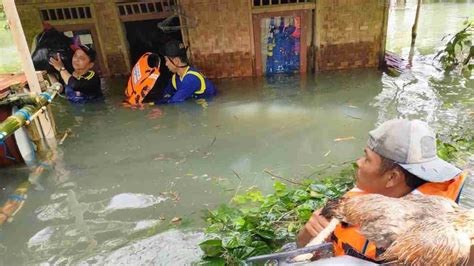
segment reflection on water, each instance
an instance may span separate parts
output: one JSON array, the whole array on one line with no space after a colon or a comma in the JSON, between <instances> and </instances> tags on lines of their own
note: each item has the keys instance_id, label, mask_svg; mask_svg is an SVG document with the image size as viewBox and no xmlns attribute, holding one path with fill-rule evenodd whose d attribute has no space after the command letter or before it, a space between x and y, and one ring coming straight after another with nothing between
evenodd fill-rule
<instances>
[{"instance_id":1,"label":"reflection on water","mask_svg":"<svg viewBox=\"0 0 474 266\"><path fill-rule=\"evenodd\" d=\"M83 261L78 265L88 265L92 264L107 265L135 265L139 263L143 265L148 265L152 264L159 265L188 265L195 261L195 258L201 257L202 253L198 247L198 244L205 239L203 233L189 232L184 231L170 230L123 248L118 249L105 255L99 255ZM179 251L179 255L176 255L177 251Z\"/></svg>"},{"instance_id":2,"label":"reflection on water","mask_svg":"<svg viewBox=\"0 0 474 266\"><path fill-rule=\"evenodd\" d=\"M45 190L29 192L27 203L11 224L5 225L1 237L1 263L7 265L47 263L52 264L107 264L111 265L148 264L189 264L201 255L197 245L204 237L200 230L203 224L201 211L229 201L240 181L233 172L242 178L242 191L253 185L270 192L272 181L262 170L269 169L276 174L292 177L299 177L311 173L322 164L351 160L361 155L369 131L376 124L394 117L420 118L426 120L443 135L465 128L474 128L472 116L474 94L472 81L445 76L432 64L432 55L416 57L413 69L398 78L393 78L374 70L360 70L326 73L314 77L276 76L266 79L237 79L216 81L221 93L213 100L199 104L192 101L178 105L151 107L144 110L123 109L119 104L125 80L116 79L110 82L106 103L83 106L71 106L62 98L53 106L60 129L72 128L72 134L60 148L61 160L61 171L56 171L41 182ZM14 190L15 185L27 177L28 169L6 169L0 173L0 179L6 192ZM474 184L468 184L464 191L463 204L474 208ZM180 225L172 222L174 217L183 219Z\"/></svg>"}]
</instances>

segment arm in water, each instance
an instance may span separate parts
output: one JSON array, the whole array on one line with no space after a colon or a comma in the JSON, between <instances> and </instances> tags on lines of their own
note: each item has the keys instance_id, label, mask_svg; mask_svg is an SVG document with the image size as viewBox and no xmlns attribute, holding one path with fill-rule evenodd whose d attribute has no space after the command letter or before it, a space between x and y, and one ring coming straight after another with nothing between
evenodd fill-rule
<instances>
[{"instance_id":1,"label":"arm in water","mask_svg":"<svg viewBox=\"0 0 474 266\"><path fill-rule=\"evenodd\" d=\"M183 79L179 85L178 88L170 98L165 98L164 101L160 101L160 103L179 103L184 101L192 97L194 93L195 92L199 90L201 85L201 82L196 76L187 74ZM169 89L170 86L172 91L173 89L171 84L167 87L166 91L167 93Z\"/></svg>"}]
</instances>

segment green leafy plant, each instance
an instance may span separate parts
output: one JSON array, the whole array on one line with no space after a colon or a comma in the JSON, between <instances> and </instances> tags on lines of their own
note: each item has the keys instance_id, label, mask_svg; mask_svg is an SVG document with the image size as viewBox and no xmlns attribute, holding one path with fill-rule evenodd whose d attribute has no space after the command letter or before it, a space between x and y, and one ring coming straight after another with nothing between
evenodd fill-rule
<instances>
[{"instance_id":1,"label":"green leafy plant","mask_svg":"<svg viewBox=\"0 0 474 266\"><path fill-rule=\"evenodd\" d=\"M309 218L314 210L324 205L327 200L338 198L353 186L353 180L354 168L347 168L335 177L328 177L318 180L304 180L301 184L289 186L277 181L273 185L274 192L264 197L260 191L254 188L245 193L234 197L231 205L222 205L217 209L207 211L205 218L208 224L206 231L210 238L199 245L204 253L204 261L221 264L222 263L233 264L252 256L267 254L277 250L285 243L294 240L296 235L299 230Z\"/></svg>"},{"instance_id":2,"label":"green leafy plant","mask_svg":"<svg viewBox=\"0 0 474 266\"><path fill-rule=\"evenodd\" d=\"M463 159L474 153L474 135L470 131L466 131L468 132L462 135L453 134L449 136L447 141L441 141L439 137L437 140L437 152L438 156L444 160L451 162L460 164L464 164Z\"/></svg>"},{"instance_id":3,"label":"green leafy plant","mask_svg":"<svg viewBox=\"0 0 474 266\"><path fill-rule=\"evenodd\" d=\"M449 72L457 68L459 68L462 74L466 77L470 77L471 73L474 68L474 63L472 59L474 58L473 34L474 30L474 22L467 21L465 27L460 31L452 36L450 40L446 43L445 48L436 54L435 58L439 58L439 60L443 66L444 69Z\"/></svg>"}]
</instances>

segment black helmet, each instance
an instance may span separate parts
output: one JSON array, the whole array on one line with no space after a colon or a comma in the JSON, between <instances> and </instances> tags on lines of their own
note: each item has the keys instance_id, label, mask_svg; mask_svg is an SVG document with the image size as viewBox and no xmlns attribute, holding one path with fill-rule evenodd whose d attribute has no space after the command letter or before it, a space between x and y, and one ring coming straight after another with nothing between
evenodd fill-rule
<instances>
[{"instance_id":1,"label":"black helmet","mask_svg":"<svg viewBox=\"0 0 474 266\"><path fill-rule=\"evenodd\" d=\"M172 40L168 42L160 50L160 54L164 56L173 58L176 57L182 57L186 58L186 50L187 50L182 42L176 40Z\"/></svg>"},{"instance_id":2,"label":"black helmet","mask_svg":"<svg viewBox=\"0 0 474 266\"><path fill-rule=\"evenodd\" d=\"M79 49L83 51L89 58L91 62L95 62L96 58L96 52L93 48L86 45L79 45L73 44L75 45L71 45L71 48L74 52Z\"/></svg>"}]
</instances>

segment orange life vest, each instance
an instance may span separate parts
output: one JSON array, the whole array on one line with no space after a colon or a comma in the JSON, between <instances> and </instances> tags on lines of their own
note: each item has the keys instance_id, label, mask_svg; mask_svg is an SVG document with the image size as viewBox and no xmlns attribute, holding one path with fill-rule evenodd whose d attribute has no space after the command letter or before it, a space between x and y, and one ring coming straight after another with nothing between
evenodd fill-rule
<instances>
[{"instance_id":1,"label":"orange life vest","mask_svg":"<svg viewBox=\"0 0 474 266\"><path fill-rule=\"evenodd\" d=\"M375 244L367 240L359 231L359 227L341 223L336 228L332 235L332 239L334 248L334 253L336 256L349 255L359 258L373 260L384 251L376 248ZM460 175L453 179L439 183L425 183L411 193L418 193L430 195L436 195L445 197L457 202L459 201L459 197L468 172L462 172ZM353 189L345 194L345 196L356 196L368 193L357 189Z\"/></svg>"},{"instance_id":2,"label":"orange life vest","mask_svg":"<svg viewBox=\"0 0 474 266\"><path fill-rule=\"evenodd\" d=\"M160 75L159 66L150 66L148 62L149 58L152 53L147 52L140 58L133 68L130 78L129 78L127 87L125 91L125 97L124 102L131 105L140 105L143 101L146 96L151 90L155 84L157 80Z\"/></svg>"}]
</instances>

